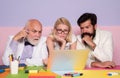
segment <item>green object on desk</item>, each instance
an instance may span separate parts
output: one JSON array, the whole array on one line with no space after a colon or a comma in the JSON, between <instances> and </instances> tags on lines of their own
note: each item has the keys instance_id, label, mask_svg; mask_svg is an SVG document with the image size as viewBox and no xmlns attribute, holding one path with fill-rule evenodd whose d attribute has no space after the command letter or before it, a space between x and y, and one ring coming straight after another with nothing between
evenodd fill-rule
<instances>
[{"instance_id":1,"label":"green object on desk","mask_svg":"<svg viewBox=\"0 0 120 78\"><path fill-rule=\"evenodd\" d=\"M9 74L5 77L8 78L28 78L28 73L25 73L25 70L38 70L42 72L49 72L47 71L46 71L44 67L42 66L26 66L24 70L20 70L19 69L18 74ZM60 78L62 77L58 75L57 77L56 75L56 78Z\"/></svg>"},{"instance_id":2,"label":"green object on desk","mask_svg":"<svg viewBox=\"0 0 120 78\"><path fill-rule=\"evenodd\" d=\"M42 71L46 71L43 66L26 66L24 69L24 70L20 70L19 69L18 74L9 74L5 77L8 78L28 78L28 74L24 72L26 71L25 70L38 70L44 72Z\"/></svg>"},{"instance_id":3,"label":"green object on desk","mask_svg":"<svg viewBox=\"0 0 120 78\"><path fill-rule=\"evenodd\" d=\"M24 70L20 70L19 69L18 74L9 74L5 77L8 78L28 78L28 74L26 74L25 75Z\"/></svg>"},{"instance_id":4,"label":"green object on desk","mask_svg":"<svg viewBox=\"0 0 120 78\"><path fill-rule=\"evenodd\" d=\"M25 70L37 70L42 71L40 72L46 71L44 67L42 66L27 66L26 65Z\"/></svg>"},{"instance_id":5,"label":"green object on desk","mask_svg":"<svg viewBox=\"0 0 120 78\"><path fill-rule=\"evenodd\" d=\"M44 67L42 66L27 66L26 65L25 70L40 70Z\"/></svg>"}]
</instances>

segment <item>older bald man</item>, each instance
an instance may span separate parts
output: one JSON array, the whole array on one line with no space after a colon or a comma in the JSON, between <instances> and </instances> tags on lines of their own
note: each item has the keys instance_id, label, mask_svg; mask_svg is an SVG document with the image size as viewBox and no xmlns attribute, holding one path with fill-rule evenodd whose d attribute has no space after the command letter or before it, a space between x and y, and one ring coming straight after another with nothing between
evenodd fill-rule
<instances>
[{"instance_id":1,"label":"older bald man","mask_svg":"<svg viewBox=\"0 0 120 78\"><path fill-rule=\"evenodd\" d=\"M42 32L42 24L36 19L32 19L28 20L28 21L23 29L14 36L9 39L11 40L9 40L4 54L2 58L4 65L9 65L9 55L12 54L13 54L14 58L15 59L19 58L20 59L20 63L23 63L29 66L33 66L33 65L37 66L41 66L41 65L45 64L45 59L47 59L48 55L47 49L46 46L46 38L41 36Z\"/></svg>"}]
</instances>

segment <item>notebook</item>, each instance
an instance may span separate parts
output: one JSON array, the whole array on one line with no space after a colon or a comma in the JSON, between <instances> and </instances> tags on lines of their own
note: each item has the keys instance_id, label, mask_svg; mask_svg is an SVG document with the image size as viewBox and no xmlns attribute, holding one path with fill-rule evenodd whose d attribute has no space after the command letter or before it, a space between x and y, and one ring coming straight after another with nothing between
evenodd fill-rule
<instances>
[{"instance_id":1,"label":"notebook","mask_svg":"<svg viewBox=\"0 0 120 78\"><path fill-rule=\"evenodd\" d=\"M84 49L80 50L55 50L52 55L49 59L48 63L47 70L52 71L56 73L60 74L60 71L62 73L75 71L82 70L85 68L86 62L88 57L89 51L90 50Z\"/></svg>"}]
</instances>

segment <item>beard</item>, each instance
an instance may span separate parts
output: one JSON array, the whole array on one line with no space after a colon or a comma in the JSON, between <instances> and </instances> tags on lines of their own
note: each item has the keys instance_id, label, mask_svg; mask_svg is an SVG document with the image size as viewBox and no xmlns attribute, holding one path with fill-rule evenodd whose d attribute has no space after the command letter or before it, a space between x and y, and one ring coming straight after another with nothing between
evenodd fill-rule
<instances>
[{"instance_id":1,"label":"beard","mask_svg":"<svg viewBox=\"0 0 120 78\"><path fill-rule=\"evenodd\" d=\"M95 28L93 33L90 33L86 32L81 34L81 38L84 38L87 34L87 36L92 37L92 41L95 37L96 35L96 31ZM82 42L86 45L88 44L84 41Z\"/></svg>"},{"instance_id":2,"label":"beard","mask_svg":"<svg viewBox=\"0 0 120 78\"><path fill-rule=\"evenodd\" d=\"M33 45L37 45L39 43L39 39L35 39L27 38L28 42L32 44Z\"/></svg>"}]
</instances>

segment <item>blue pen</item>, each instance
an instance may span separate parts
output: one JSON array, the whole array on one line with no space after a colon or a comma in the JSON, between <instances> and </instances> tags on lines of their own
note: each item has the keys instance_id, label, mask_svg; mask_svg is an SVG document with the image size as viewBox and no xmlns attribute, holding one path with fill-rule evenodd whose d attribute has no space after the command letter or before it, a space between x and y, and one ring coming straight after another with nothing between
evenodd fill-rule
<instances>
[{"instance_id":1,"label":"blue pen","mask_svg":"<svg viewBox=\"0 0 120 78\"><path fill-rule=\"evenodd\" d=\"M2 73L6 71L4 69L0 69L0 73Z\"/></svg>"},{"instance_id":2,"label":"blue pen","mask_svg":"<svg viewBox=\"0 0 120 78\"><path fill-rule=\"evenodd\" d=\"M106 75L111 76L116 75L120 75L120 73L118 72L110 72Z\"/></svg>"}]
</instances>

